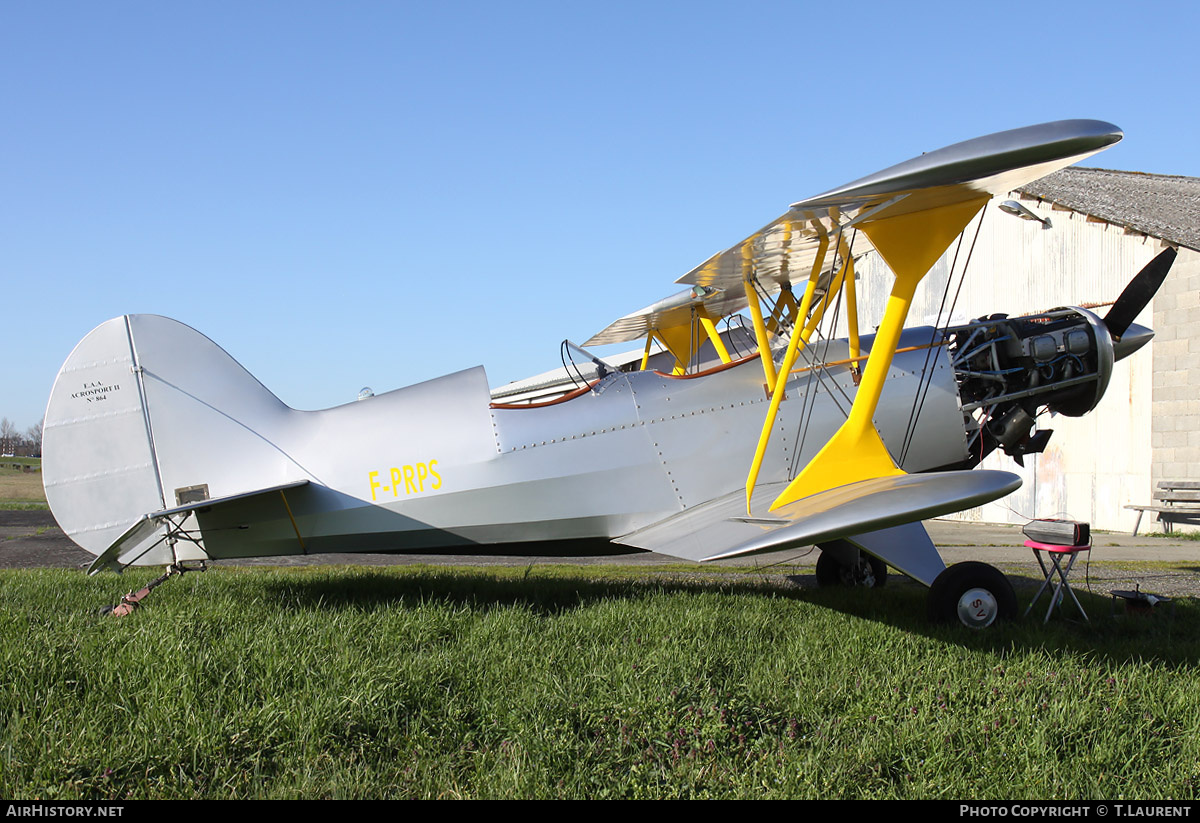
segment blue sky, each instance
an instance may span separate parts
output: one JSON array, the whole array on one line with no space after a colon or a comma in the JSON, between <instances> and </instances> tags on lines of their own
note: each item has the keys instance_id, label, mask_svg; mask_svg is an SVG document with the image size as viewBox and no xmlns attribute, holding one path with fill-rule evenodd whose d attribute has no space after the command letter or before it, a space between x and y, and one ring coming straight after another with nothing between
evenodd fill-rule
<instances>
[{"instance_id":1,"label":"blue sky","mask_svg":"<svg viewBox=\"0 0 1200 823\"><path fill-rule=\"evenodd\" d=\"M78 339L107 318L137 312L175 316L214 339L291 406L311 409L349 402L365 384L380 392L481 363L494 385L554 367L562 338L582 341L616 317L675 291L674 278L782 213L789 203L934 148L998 130L1076 116L1109 120L1125 129L1126 140L1090 163L1105 167L1200 176L1195 90L1200 72L1185 42L1200 26L1197 6L1182 3L900 4L641 2L180 2L8 2L0 6L0 278L6 297L0 336L5 368L0 411L22 430L39 420L58 369Z\"/></svg>"}]
</instances>

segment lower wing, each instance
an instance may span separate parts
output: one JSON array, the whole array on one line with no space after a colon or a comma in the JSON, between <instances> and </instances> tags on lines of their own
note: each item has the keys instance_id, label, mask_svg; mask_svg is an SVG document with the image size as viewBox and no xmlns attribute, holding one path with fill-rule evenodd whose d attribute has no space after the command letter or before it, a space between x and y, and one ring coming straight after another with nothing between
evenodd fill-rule
<instances>
[{"instance_id":1,"label":"lower wing","mask_svg":"<svg viewBox=\"0 0 1200 823\"><path fill-rule=\"evenodd\" d=\"M928 550L936 551L925 537L929 550L896 544L894 551L888 547L888 541L871 538L876 533L972 507L1003 497L1021 486L1021 478L1008 472L985 470L964 470L878 477L845 485L803 498L773 511L770 517L745 517L745 496L739 491L670 517L632 533L616 538L614 542L692 560L707 561L732 558L846 539L851 540L907 574L927 583ZM768 500L775 495L777 484L760 487L756 492Z\"/></svg>"}]
</instances>

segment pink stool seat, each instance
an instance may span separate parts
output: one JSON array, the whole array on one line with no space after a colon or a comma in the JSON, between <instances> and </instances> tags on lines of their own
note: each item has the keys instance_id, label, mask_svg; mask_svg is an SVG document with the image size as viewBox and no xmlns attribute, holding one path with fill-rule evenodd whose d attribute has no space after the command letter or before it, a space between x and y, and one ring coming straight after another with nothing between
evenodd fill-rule
<instances>
[{"instance_id":1,"label":"pink stool seat","mask_svg":"<svg viewBox=\"0 0 1200 823\"><path fill-rule=\"evenodd\" d=\"M1090 550L1090 543L1070 546L1059 544L1050 544L1028 539L1025 542L1025 546L1032 549L1058 553L1070 553Z\"/></svg>"}]
</instances>

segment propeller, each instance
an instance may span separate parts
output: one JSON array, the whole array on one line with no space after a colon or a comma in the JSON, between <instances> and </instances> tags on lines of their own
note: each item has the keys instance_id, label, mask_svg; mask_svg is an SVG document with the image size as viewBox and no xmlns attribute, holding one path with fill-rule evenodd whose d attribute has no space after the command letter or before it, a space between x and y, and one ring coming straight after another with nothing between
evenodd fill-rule
<instances>
[{"instance_id":1,"label":"propeller","mask_svg":"<svg viewBox=\"0 0 1200 823\"><path fill-rule=\"evenodd\" d=\"M1176 258L1176 250L1169 248L1159 254L1132 279L1115 302L1103 321L1115 341L1119 340L1133 323L1134 319L1150 301L1164 281Z\"/></svg>"},{"instance_id":2,"label":"propeller","mask_svg":"<svg viewBox=\"0 0 1200 823\"><path fill-rule=\"evenodd\" d=\"M1151 260L1127 285L1103 319L1089 311L1079 310L1093 330L1096 349L1096 382L1093 388L1068 389L1056 394L1051 405L1054 411L1069 416L1080 416L1092 410L1102 397L1108 385L1114 363L1127 357L1147 344L1154 336L1154 331L1132 321L1147 305L1163 283L1176 258L1176 250L1168 248Z\"/></svg>"}]
</instances>

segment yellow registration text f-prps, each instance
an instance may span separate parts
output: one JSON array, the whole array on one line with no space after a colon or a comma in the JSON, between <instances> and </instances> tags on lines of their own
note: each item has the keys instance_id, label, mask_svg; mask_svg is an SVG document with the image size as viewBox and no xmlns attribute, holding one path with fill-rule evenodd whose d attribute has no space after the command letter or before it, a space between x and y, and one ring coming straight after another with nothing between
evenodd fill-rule
<instances>
[{"instance_id":1,"label":"yellow registration text f-prps","mask_svg":"<svg viewBox=\"0 0 1200 823\"><path fill-rule=\"evenodd\" d=\"M386 475L389 482L385 484L380 479L381 472L372 470L369 474L369 481L372 502L389 492L395 497L420 493L441 488L442 479L436 468L438 461L434 459L427 462L420 462L413 464L406 464L400 467L391 467Z\"/></svg>"}]
</instances>

